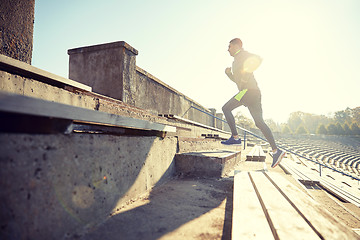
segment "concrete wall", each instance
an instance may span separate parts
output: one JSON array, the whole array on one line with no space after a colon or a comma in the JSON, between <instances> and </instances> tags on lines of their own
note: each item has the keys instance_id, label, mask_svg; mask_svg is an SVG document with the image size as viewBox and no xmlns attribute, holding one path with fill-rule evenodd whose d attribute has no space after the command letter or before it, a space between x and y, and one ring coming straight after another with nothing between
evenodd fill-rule
<instances>
[{"instance_id":1,"label":"concrete wall","mask_svg":"<svg viewBox=\"0 0 360 240\"><path fill-rule=\"evenodd\" d=\"M0 137L0 207L0 239L76 239L85 228L90 228L104 221L109 215L114 213L127 201L148 191L154 186L174 173L174 157L180 146L177 137L123 136L73 133L69 135L57 134L14 134L1 132ZM107 94L125 101L124 102L98 94L74 89L64 89L5 71L0 71L0 90L56 102L152 121L170 123L165 119L155 117L147 111L181 115L191 105L202 107L195 102L160 81L135 65L136 50L122 42L110 46L117 48L118 57L111 57L108 46L99 48L108 58L107 63L95 60L99 53L75 53L77 63L94 61L92 65L83 64L82 74L94 71L99 75L87 75L101 91L106 91L102 84L113 89ZM199 127L173 122L174 125L184 125L179 131L186 132L188 137L200 137L202 133L216 134L217 132ZM207 124L212 120L205 115L197 116L198 112L187 112L189 118ZM208 142L203 144L193 143L185 145L188 151L210 147ZM113 78L115 87L105 82L98 82L98 78L104 79L104 76ZM114 69L101 73L101 66L108 67L107 64L113 64ZM128 106L127 102L142 108ZM146 105L152 99L156 99L152 104ZM146 96L141 94L152 89ZM217 140L214 144L221 144Z\"/></svg>"},{"instance_id":2,"label":"concrete wall","mask_svg":"<svg viewBox=\"0 0 360 240\"><path fill-rule=\"evenodd\" d=\"M176 152L177 144L176 138L140 137L133 137L92 134L74 134L68 135L56 134L43 135L31 134L7 134L1 133L0 138L0 206L1 213L0 218L0 239L74 239L86 228L90 228L102 222L111 214L117 212L119 207L129 200L149 190L163 178L171 176L174 172L173 158Z\"/></svg>"},{"instance_id":3,"label":"concrete wall","mask_svg":"<svg viewBox=\"0 0 360 240\"><path fill-rule=\"evenodd\" d=\"M193 108L189 109L192 106L196 107L206 112L211 114L211 111L171 87L139 67L136 67L136 78L132 80L131 85L134 89L131 93L132 105L148 110L156 114L171 114L181 116L188 119L214 127L214 118Z\"/></svg>"},{"instance_id":4,"label":"concrete wall","mask_svg":"<svg viewBox=\"0 0 360 240\"><path fill-rule=\"evenodd\" d=\"M115 98L134 106L148 110L156 114L172 114L181 116L188 110L190 106L195 106L210 114L211 111L197 103L140 68L136 66L136 56L139 52L124 41L117 42L73 49L68 50L69 58L69 78L80 82L92 87L93 91L108 96ZM213 118L196 110L192 109L186 113L185 118L215 127Z\"/></svg>"},{"instance_id":5,"label":"concrete wall","mask_svg":"<svg viewBox=\"0 0 360 240\"><path fill-rule=\"evenodd\" d=\"M34 14L35 0L1 0L0 11L0 54L2 54L16 59L31 64L33 42L33 32Z\"/></svg>"},{"instance_id":6,"label":"concrete wall","mask_svg":"<svg viewBox=\"0 0 360 240\"><path fill-rule=\"evenodd\" d=\"M178 151L190 151L208 149L220 146L219 141L210 140L200 142L178 141L176 137L167 137L163 138L140 136L121 136L73 133L69 135L57 134L13 134L1 132L0 137L0 208L0 239L60 239L75 238L84 229L98 224L127 201L148 191L162 179L166 179L174 173L174 165L173 158ZM199 137L203 134L223 134L215 131L189 125L168 121L154 116L141 109L129 106L118 100L103 96L85 92L74 92L56 87L31 79L2 71L0 71L0 90L7 92L19 94L120 115L176 125L180 127L177 133L189 137Z\"/></svg>"},{"instance_id":7,"label":"concrete wall","mask_svg":"<svg viewBox=\"0 0 360 240\"><path fill-rule=\"evenodd\" d=\"M79 107L96 110L113 114L116 114L129 117L139 118L146 120L153 121L154 116L152 116L145 110L133 107L130 107L119 100L117 100L101 95L88 92L82 92L72 91L57 87L28 78L6 72L0 70L0 91L38 98L48 101L52 101Z\"/></svg>"}]
</instances>

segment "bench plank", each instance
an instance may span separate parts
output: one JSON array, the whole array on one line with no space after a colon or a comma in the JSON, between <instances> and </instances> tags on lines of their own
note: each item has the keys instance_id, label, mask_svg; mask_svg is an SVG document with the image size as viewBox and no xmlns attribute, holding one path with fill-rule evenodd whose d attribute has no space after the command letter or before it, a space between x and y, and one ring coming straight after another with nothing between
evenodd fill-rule
<instances>
[{"instance_id":1,"label":"bench plank","mask_svg":"<svg viewBox=\"0 0 360 240\"><path fill-rule=\"evenodd\" d=\"M318 174L314 174L314 172L310 169L301 165L295 166L295 163L291 161L287 161L288 167L292 168L294 172L296 171L299 173L297 177L299 179L315 181L319 181L322 188L323 188L330 192L339 198L346 202L350 202L359 207L360 205L360 198L357 193L351 193L351 190L349 191L340 187L336 183L336 181L331 181L330 179L326 179L322 177L318 176Z\"/></svg>"},{"instance_id":2,"label":"bench plank","mask_svg":"<svg viewBox=\"0 0 360 240\"><path fill-rule=\"evenodd\" d=\"M248 172L236 172L234 178L234 195L233 212L232 239L274 239L272 232L267 221L260 203L255 192L252 184L249 178Z\"/></svg>"},{"instance_id":3,"label":"bench plank","mask_svg":"<svg viewBox=\"0 0 360 240\"><path fill-rule=\"evenodd\" d=\"M280 239L320 239L318 235L314 231L307 223L298 213L284 197L275 187L262 172L252 172L251 175L264 203Z\"/></svg>"},{"instance_id":4,"label":"bench plank","mask_svg":"<svg viewBox=\"0 0 360 240\"><path fill-rule=\"evenodd\" d=\"M257 145L256 144L246 156L246 161L265 161L266 155L263 150L261 146Z\"/></svg>"},{"instance_id":5,"label":"bench plank","mask_svg":"<svg viewBox=\"0 0 360 240\"><path fill-rule=\"evenodd\" d=\"M356 234L349 228L344 225L338 221L325 209L322 206L296 187L284 178L278 174L269 172L270 173L266 173L296 207L306 218L310 223L321 235L325 239L358 239Z\"/></svg>"}]
</instances>

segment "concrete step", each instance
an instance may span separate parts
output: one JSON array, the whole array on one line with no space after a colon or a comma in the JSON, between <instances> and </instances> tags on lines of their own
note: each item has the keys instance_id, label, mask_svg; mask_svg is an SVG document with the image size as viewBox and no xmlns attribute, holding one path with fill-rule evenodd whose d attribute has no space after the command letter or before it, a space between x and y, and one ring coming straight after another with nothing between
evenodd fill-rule
<instances>
[{"instance_id":1,"label":"concrete step","mask_svg":"<svg viewBox=\"0 0 360 240\"><path fill-rule=\"evenodd\" d=\"M227 175L230 171L236 164L240 162L241 158L241 151L228 150L222 149L216 149L218 150L198 151L194 152L180 153L175 155L175 165L177 173L182 174L186 176L209 177L213 177L218 178Z\"/></svg>"}]
</instances>

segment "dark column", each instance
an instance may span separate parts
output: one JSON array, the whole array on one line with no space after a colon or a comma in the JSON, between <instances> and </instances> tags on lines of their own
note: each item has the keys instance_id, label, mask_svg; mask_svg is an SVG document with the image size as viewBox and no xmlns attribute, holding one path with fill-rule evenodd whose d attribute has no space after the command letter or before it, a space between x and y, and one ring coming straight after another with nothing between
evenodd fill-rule
<instances>
[{"instance_id":1,"label":"dark column","mask_svg":"<svg viewBox=\"0 0 360 240\"><path fill-rule=\"evenodd\" d=\"M35 0L1 0L0 7L0 53L9 57L31 64L33 44L33 34L34 16L34 12Z\"/></svg>"}]
</instances>

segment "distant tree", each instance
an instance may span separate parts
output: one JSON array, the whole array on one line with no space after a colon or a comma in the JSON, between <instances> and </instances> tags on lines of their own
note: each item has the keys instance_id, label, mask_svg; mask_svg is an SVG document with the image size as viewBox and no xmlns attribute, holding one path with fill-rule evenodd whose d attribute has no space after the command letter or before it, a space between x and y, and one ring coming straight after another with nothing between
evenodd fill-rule
<instances>
[{"instance_id":1,"label":"distant tree","mask_svg":"<svg viewBox=\"0 0 360 240\"><path fill-rule=\"evenodd\" d=\"M254 128L255 126L254 122L250 119L248 118L240 112L237 112L234 118L235 118L236 125L240 126L246 129Z\"/></svg>"},{"instance_id":2,"label":"distant tree","mask_svg":"<svg viewBox=\"0 0 360 240\"><path fill-rule=\"evenodd\" d=\"M319 125L322 124L326 125L330 123L331 119L328 117L323 115L319 115L301 112L299 111L300 112L295 112L291 113L289 118L288 121L288 125L293 132L295 132L300 125L304 126L308 131L310 133L316 133L316 131Z\"/></svg>"},{"instance_id":3,"label":"distant tree","mask_svg":"<svg viewBox=\"0 0 360 240\"><path fill-rule=\"evenodd\" d=\"M304 122L304 127L311 133L315 133L317 129L317 128L320 123L322 116L308 113L304 113L302 118L303 124Z\"/></svg>"},{"instance_id":4,"label":"distant tree","mask_svg":"<svg viewBox=\"0 0 360 240\"><path fill-rule=\"evenodd\" d=\"M335 124L334 123L330 123L327 127L328 128L326 128L329 135L336 135L337 133L337 129Z\"/></svg>"},{"instance_id":5,"label":"distant tree","mask_svg":"<svg viewBox=\"0 0 360 240\"><path fill-rule=\"evenodd\" d=\"M347 135L351 135L351 131L349 126L346 122L343 127L344 130L344 134Z\"/></svg>"},{"instance_id":6,"label":"distant tree","mask_svg":"<svg viewBox=\"0 0 360 240\"><path fill-rule=\"evenodd\" d=\"M297 134L308 134L308 130L303 126L301 125L297 128L296 133Z\"/></svg>"},{"instance_id":7,"label":"distant tree","mask_svg":"<svg viewBox=\"0 0 360 240\"><path fill-rule=\"evenodd\" d=\"M360 107L355 107L357 108L352 109L352 118L353 122L355 122L359 127L360 123Z\"/></svg>"},{"instance_id":8,"label":"distant tree","mask_svg":"<svg viewBox=\"0 0 360 240\"><path fill-rule=\"evenodd\" d=\"M296 132L299 126L303 126L309 133L317 133L321 124L328 127L325 127L327 134L340 135L347 134L348 129L347 126L348 126L353 134L360 134L360 132L357 130L360 126L360 107L352 108L347 108L344 110L338 111L333 114L323 115L318 115L314 114L306 113L299 111L291 113L287 122L288 126L292 132ZM355 130L353 131L349 125L356 122L356 126L354 125ZM323 127L321 131L325 132L324 131Z\"/></svg>"},{"instance_id":9,"label":"distant tree","mask_svg":"<svg viewBox=\"0 0 360 240\"><path fill-rule=\"evenodd\" d=\"M340 123L341 124L348 123L346 122L351 122L352 118L352 109L349 108L349 107L344 110L335 112L334 117L334 119L335 121Z\"/></svg>"},{"instance_id":10,"label":"distant tree","mask_svg":"<svg viewBox=\"0 0 360 240\"><path fill-rule=\"evenodd\" d=\"M283 125L282 130L281 132L285 134L291 134L292 132L288 125Z\"/></svg>"},{"instance_id":11,"label":"distant tree","mask_svg":"<svg viewBox=\"0 0 360 240\"><path fill-rule=\"evenodd\" d=\"M303 112L297 111L299 112L294 112L290 114L290 116L288 120L288 125L293 132L295 132L299 126L303 124L302 118L304 114Z\"/></svg>"},{"instance_id":12,"label":"distant tree","mask_svg":"<svg viewBox=\"0 0 360 240\"><path fill-rule=\"evenodd\" d=\"M358 123L353 122L350 127L350 129L353 135L360 135L360 130L357 124Z\"/></svg>"},{"instance_id":13,"label":"distant tree","mask_svg":"<svg viewBox=\"0 0 360 240\"><path fill-rule=\"evenodd\" d=\"M317 129L316 133L319 134L328 134L327 130L324 124L320 124Z\"/></svg>"},{"instance_id":14,"label":"distant tree","mask_svg":"<svg viewBox=\"0 0 360 240\"><path fill-rule=\"evenodd\" d=\"M344 129L343 128L339 122L337 122L335 126L336 126L336 135L344 135L345 133Z\"/></svg>"},{"instance_id":15,"label":"distant tree","mask_svg":"<svg viewBox=\"0 0 360 240\"><path fill-rule=\"evenodd\" d=\"M279 132L279 128L277 124L274 120L270 119L266 119L265 122L271 130L273 132Z\"/></svg>"}]
</instances>

